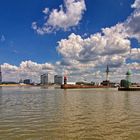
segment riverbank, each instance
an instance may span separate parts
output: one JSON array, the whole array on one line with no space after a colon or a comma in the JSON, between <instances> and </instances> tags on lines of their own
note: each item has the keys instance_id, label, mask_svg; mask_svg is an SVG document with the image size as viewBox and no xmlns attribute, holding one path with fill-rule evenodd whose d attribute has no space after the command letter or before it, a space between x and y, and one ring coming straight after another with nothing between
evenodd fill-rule
<instances>
[{"instance_id":1,"label":"riverbank","mask_svg":"<svg viewBox=\"0 0 140 140\"><path fill-rule=\"evenodd\" d=\"M18 84L0 84L0 87L24 87L22 86L29 87L34 85L30 85L22 84L24 85Z\"/></svg>"}]
</instances>

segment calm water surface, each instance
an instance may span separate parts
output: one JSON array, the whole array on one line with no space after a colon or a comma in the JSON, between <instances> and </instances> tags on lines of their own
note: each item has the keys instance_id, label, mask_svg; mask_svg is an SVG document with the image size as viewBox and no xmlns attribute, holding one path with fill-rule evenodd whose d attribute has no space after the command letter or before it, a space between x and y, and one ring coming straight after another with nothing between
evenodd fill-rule
<instances>
[{"instance_id":1,"label":"calm water surface","mask_svg":"<svg viewBox=\"0 0 140 140\"><path fill-rule=\"evenodd\" d=\"M69 90L53 89L29 88L16 88L1 88L0 91L0 140L78 140L82 139L97 140L140 140L140 92L119 92L116 90L93 90L89 89L83 90Z\"/></svg>"}]
</instances>

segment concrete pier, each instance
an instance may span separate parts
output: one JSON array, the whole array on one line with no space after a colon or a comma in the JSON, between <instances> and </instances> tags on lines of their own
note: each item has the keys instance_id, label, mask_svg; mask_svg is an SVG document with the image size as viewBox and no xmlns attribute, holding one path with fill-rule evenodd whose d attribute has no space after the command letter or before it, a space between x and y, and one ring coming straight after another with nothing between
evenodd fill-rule
<instances>
[{"instance_id":1,"label":"concrete pier","mask_svg":"<svg viewBox=\"0 0 140 140\"><path fill-rule=\"evenodd\" d=\"M123 87L118 88L119 91L140 91L140 87L131 87L127 88Z\"/></svg>"}]
</instances>

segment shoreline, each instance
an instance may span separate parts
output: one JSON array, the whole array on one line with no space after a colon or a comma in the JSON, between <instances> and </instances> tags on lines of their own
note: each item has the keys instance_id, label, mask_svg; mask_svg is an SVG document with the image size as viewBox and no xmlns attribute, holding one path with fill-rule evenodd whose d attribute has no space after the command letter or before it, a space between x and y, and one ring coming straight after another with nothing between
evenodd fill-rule
<instances>
[{"instance_id":1,"label":"shoreline","mask_svg":"<svg viewBox=\"0 0 140 140\"><path fill-rule=\"evenodd\" d=\"M35 85L26 85L14 84L1 84L0 87L30 87Z\"/></svg>"}]
</instances>

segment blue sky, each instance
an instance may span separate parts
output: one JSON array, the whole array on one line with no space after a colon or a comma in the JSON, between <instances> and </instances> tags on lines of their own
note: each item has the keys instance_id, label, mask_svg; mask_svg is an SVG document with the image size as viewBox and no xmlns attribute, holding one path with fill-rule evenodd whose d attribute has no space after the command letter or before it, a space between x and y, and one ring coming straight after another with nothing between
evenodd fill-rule
<instances>
[{"instance_id":1,"label":"blue sky","mask_svg":"<svg viewBox=\"0 0 140 140\"><path fill-rule=\"evenodd\" d=\"M37 64L43 64L47 63L55 67L57 66L61 69L61 66L69 71L69 68L65 67L66 63L71 66L70 70L74 69L75 72L77 68L72 68L72 63L69 58L74 57L73 61L80 66L87 65L94 64L94 71L96 74L99 70L98 68L102 66L97 66L97 63L105 64L109 62L112 67L120 65L128 65L134 63L132 62L139 63L139 55L136 50L139 48L139 32L138 28L139 16L134 16L139 12L140 2L139 0L93 0L47 0L26 0L22 1L16 0L0 0L0 63L4 65L3 67L5 68L5 63L9 65L14 67L14 64L18 69L22 63L30 61ZM75 48L71 50L72 46L70 43L74 38L75 47L79 41L75 39L79 36L81 43L86 42L85 44ZM134 48L131 58L127 58L129 48ZM108 44L116 47L115 49L110 47L107 45L103 45L102 38L103 38L105 42L109 42ZM108 49L101 54L100 53L100 49L104 47ZM117 32L116 36L112 39L108 32L113 34ZM94 44L95 38L101 39L99 42ZM60 73L61 70L54 70L54 73ZM87 45L88 39L93 43ZM133 28L133 20L134 22L136 29ZM101 61L96 62L95 59L99 59ZM42 11L46 8L46 13ZM75 52L75 55L71 53L71 51ZM97 32L101 35L96 36ZM118 50L117 47L117 43L119 43ZM95 47L98 43L98 49ZM74 74L72 75L77 74L74 72L70 72ZM81 5L81 9L77 7ZM122 31L118 31L120 27ZM114 58L111 59L112 54ZM87 70L92 69L88 67ZM112 43L116 41L116 44ZM96 53L92 50L96 50ZM63 15L65 19L62 18ZM53 10L57 10L54 12ZM94 36L92 40L92 36ZM114 41L110 41L114 39Z\"/></svg>"},{"instance_id":2,"label":"blue sky","mask_svg":"<svg viewBox=\"0 0 140 140\"><path fill-rule=\"evenodd\" d=\"M83 18L76 29L66 32L60 31L55 34L54 33L41 36L34 32L34 31L31 27L32 22L35 21L42 22L44 14L43 15L42 11L45 7L49 7L51 9L55 8L59 8L59 5L64 3L63 0L53 0L49 1L45 0L26 0L22 1L16 0L0 0L0 20L1 18L0 27L0 35L5 37L5 41L0 44L0 63L5 63L5 62L13 64L19 65L21 61L26 60L30 60L35 61L41 63L48 61L53 63L60 58L56 50L57 42L61 39L66 37L73 32L76 34L82 35L86 33L89 35L101 30L101 28L108 27L115 25L116 23L124 21L130 14L134 10L130 7L134 0L110 0L106 1L102 0L85 0L87 9L83 16Z\"/></svg>"}]
</instances>

